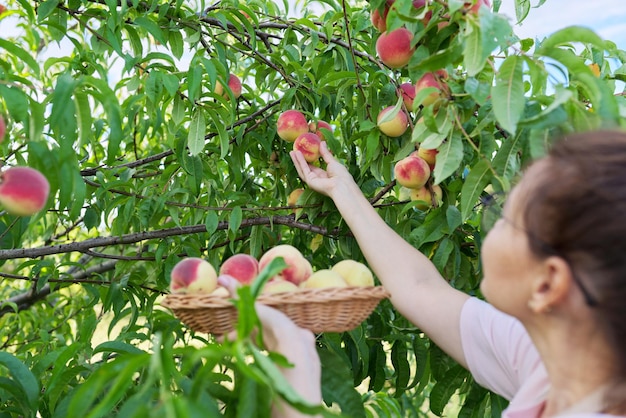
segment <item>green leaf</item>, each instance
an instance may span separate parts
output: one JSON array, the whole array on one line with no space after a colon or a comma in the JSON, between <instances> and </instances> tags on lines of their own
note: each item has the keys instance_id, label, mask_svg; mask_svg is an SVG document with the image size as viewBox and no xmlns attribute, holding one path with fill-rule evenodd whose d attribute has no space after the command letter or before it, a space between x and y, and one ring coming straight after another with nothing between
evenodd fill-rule
<instances>
[{"instance_id":1,"label":"green leaf","mask_svg":"<svg viewBox=\"0 0 626 418\"><path fill-rule=\"evenodd\" d=\"M459 365L455 365L447 371L443 378L436 383L433 387L429 398L430 400L430 409L436 416L441 416L445 407L452 396L460 387L468 373L464 368Z\"/></svg>"},{"instance_id":2,"label":"green leaf","mask_svg":"<svg viewBox=\"0 0 626 418\"><path fill-rule=\"evenodd\" d=\"M36 77L40 77L40 70L39 65L36 60L26 51L16 44L8 41L0 37L0 48L5 49L8 53L13 55L22 60L25 64L29 66L34 73ZM38 7L41 11L43 4ZM58 3L58 0L55 1Z\"/></svg>"},{"instance_id":3,"label":"green leaf","mask_svg":"<svg viewBox=\"0 0 626 418\"><path fill-rule=\"evenodd\" d=\"M206 124L204 114L201 108L197 108L193 116L190 124L187 145L192 156L198 155L204 149L205 141Z\"/></svg>"},{"instance_id":4,"label":"green leaf","mask_svg":"<svg viewBox=\"0 0 626 418\"><path fill-rule=\"evenodd\" d=\"M469 21L463 35L465 46L463 53L464 63L468 76L472 77L479 73L485 65L486 59L483 52L482 38L479 25L473 21Z\"/></svg>"},{"instance_id":5,"label":"green leaf","mask_svg":"<svg viewBox=\"0 0 626 418\"><path fill-rule=\"evenodd\" d=\"M38 23L40 23L53 13L56 9L59 3L59 0L46 0L40 4L37 9L37 19Z\"/></svg>"},{"instance_id":6,"label":"green leaf","mask_svg":"<svg viewBox=\"0 0 626 418\"><path fill-rule=\"evenodd\" d=\"M531 4L530 5L530 0L515 0L515 11L517 22L518 24L522 22L527 16L530 10Z\"/></svg>"},{"instance_id":7,"label":"green leaf","mask_svg":"<svg viewBox=\"0 0 626 418\"><path fill-rule=\"evenodd\" d=\"M462 187L461 194L461 210L463 219L466 220L470 217L472 211L481 194L493 176L489 162L483 158L473 167L471 169Z\"/></svg>"},{"instance_id":8,"label":"green leaf","mask_svg":"<svg viewBox=\"0 0 626 418\"><path fill-rule=\"evenodd\" d=\"M14 381L21 389L26 396L26 401L34 413L37 409L39 397L39 383L29 369L20 361L12 355L6 352L0 352L0 364L8 369Z\"/></svg>"},{"instance_id":9,"label":"green leaf","mask_svg":"<svg viewBox=\"0 0 626 418\"><path fill-rule=\"evenodd\" d=\"M243 216L242 208L240 206L236 206L231 212L231 214L229 220L229 230L234 233L238 230L241 225L242 220Z\"/></svg>"},{"instance_id":10,"label":"green leaf","mask_svg":"<svg viewBox=\"0 0 626 418\"><path fill-rule=\"evenodd\" d=\"M516 132L518 123L521 118L524 111L525 103L523 79L523 58L516 56L510 56L503 61L496 78L495 84L492 89L492 100L494 113L498 122L504 129L513 134Z\"/></svg>"},{"instance_id":11,"label":"green leaf","mask_svg":"<svg viewBox=\"0 0 626 418\"><path fill-rule=\"evenodd\" d=\"M167 42L164 36L163 32L157 23L152 20L148 18L143 16L138 16L134 21L135 24L145 29L161 44L165 45Z\"/></svg>"},{"instance_id":12,"label":"green leaf","mask_svg":"<svg viewBox=\"0 0 626 418\"><path fill-rule=\"evenodd\" d=\"M330 403L336 403L340 406L342 411L349 411L351 417L365 417L365 413L360 396L354 387L352 377L352 372L346 362L339 355L332 351L327 349L319 348L318 352L322 366L322 394L325 402Z\"/></svg>"},{"instance_id":13,"label":"green leaf","mask_svg":"<svg viewBox=\"0 0 626 418\"><path fill-rule=\"evenodd\" d=\"M451 137L438 148L439 151L437 155L437 164L435 164L434 172L435 184L439 184L444 180L452 175L459 167L463 159L464 152L463 151L463 143L459 133L455 132Z\"/></svg>"},{"instance_id":14,"label":"green leaf","mask_svg":"<svg viewBox=\"0 0 626 418\"><path fill-rule=\"evenodd\" d=\"M549 50L559 46L566 45L577 42L594 46L601 50L605 50L607 46L606 42L592 30L587 27L579 26L569 26L554 33L541 43L541 45L537 52L539 55L543 55Z\"/></svg>"}]
</instances>

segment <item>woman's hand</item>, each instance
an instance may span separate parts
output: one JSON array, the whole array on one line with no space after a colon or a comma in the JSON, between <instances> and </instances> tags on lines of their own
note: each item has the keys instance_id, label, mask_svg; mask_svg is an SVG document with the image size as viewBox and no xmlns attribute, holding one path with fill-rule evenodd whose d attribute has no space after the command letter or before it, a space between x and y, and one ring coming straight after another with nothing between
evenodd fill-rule
<instances>
[{"instance_id":1,"label":"woman's hand","mask_svg":"<svg viewBox=\"0 0 626 418\"><path fill-rule=\"evenodd\" d=\"M315 344L315 337L313 333L296 325L293 321L282 312L278 310L260 303L256 303L255 308L263 329L263 342L267 350L282 354L293 367L280 367L281 373L292 386L305 400L314 405L322 404L321 385L321 365ZM303 415L288 405L281 402L274 406L273 418L282 418L310 417L310 415ZM217 282L226 288L234 298L237 294L236 289L239 285L238 281L229 275L220 275Z\"/></svg>"},{"instance_id":2,"label":"woman's hand","mask_svg":"<svg viewBox=\"0 0 626 418\"><path fill-rule=\"evenodd\" d=\"M338 192L345 187L349 187L356 186L352 177L344 165L337 161L330 152L327 147L327 143L323 141L320 146L320 153L326 165L326 170L309 164L305 159L301 152L297 151L290 152L290 156L301 179L312 189L320 193L328 196L334 199Z\"/></svg>"}]
</instances>

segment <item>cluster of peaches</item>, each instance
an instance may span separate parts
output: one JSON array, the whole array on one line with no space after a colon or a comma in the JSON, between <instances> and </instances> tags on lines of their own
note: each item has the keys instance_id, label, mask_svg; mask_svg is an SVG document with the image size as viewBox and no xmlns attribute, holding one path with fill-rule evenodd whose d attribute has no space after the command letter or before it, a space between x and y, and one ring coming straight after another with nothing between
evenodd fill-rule
<instances>
[{"instance_id":1,"label":"cluster of peaches","mask_svg":"<svg viewBox=\"0 0 626 418\"><path fill-rule=\"evenodd\" d=\"M291 109L284 112L279 115L277 122L277 133L280 138L288 142L293 143L293 149L300 151L308 162L312 162L317 161L320 157L320 146L321 142L324 137L323 129L332 135L332 126L326 121L309 122L301 111Z\"/></svg>"},{"instance_id":2,"label":"cluster of peaches","mask_svg":"<svg viewBox=\"0 0 626 418\"><path fill-rule=\"evenodd\" d=\"M35 214L44 208L48 199L50 187L49 183L45 176L37 170L26 166L14 166L0 171L0 204L7 213L18 216L30 216ZM6 122L0 114L0 142L3 142L6 132Z\"/></svg>"},{"instance_id":3,"label":"cluster of peaches","mask_svg":"<svg viewBox=\"0 0 626 418\"><path fill-rule=\"evenodd\" d=\"M287 266L278 274L268 280L262 290L262 294L272 294L297 291L301 289L309 289L335 287L362 286L374 286L373 274L368 267L361 263L353 260L344 260L337 263L329 269L322 269L314 272L310 263L297 248L287 244L283 244L273 247L263 254L259 260L249 254L241 253L235 254L224 260L219 269L219 275L228 275L234 278L243 285L250 285L261 271L275 258L282 257ZM171 273L170 291L174 294L210 294L222 297L229 297L228 291L217 283L218 272L211 264L202 258L194 257L187 257L178 262L174 267Z\"/></svg>"}]
</instances>

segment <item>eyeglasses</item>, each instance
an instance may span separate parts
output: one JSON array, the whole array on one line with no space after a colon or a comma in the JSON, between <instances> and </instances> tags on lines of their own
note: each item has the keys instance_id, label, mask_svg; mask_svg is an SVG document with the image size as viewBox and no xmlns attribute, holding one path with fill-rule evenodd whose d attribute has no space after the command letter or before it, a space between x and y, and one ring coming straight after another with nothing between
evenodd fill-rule
<instances>
[{"instance_id":1,"label":"eyeglasses","mask_svg":"<svg viewBox=\"0 0 626 418\"><path fill-rule=\"evenodd\" d=\"M571 263L566 256L562 254L552 246L539 238L534 234L520 227L510 220L503 216L503 209L506 198L506 193L502 192L493 193L481 197L480 202L476 207L482 207L481 220L481 233L484 238L487 234L494 227L498 220L502 220L525 233L527 237L540 247L545 253L557 256L565 260L571 267ZM590 307L594 307L599 305L598 300L591 294L578 275L572 269L572 277L582 293L586 304Z\"/></svg>"}]
</instances>

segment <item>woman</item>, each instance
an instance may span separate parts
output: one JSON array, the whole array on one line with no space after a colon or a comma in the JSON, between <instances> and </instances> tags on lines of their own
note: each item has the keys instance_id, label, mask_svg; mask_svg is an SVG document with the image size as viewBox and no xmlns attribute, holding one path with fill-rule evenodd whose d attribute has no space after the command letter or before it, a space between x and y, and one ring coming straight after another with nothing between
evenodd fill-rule
<instances>
[{"instance_id":1,"label":"woman","mask_svg":"<svg viewBox=\"0 0 626 418\"><path fill-rule=\"evenodd\" d=\"M378 215L363 195L345 167L335 160L324 143L322 149L326 170L308 164L298 151L291 155L299 175L309 187L332 198L357 240L370 266L391 294L391 301L400 313L426 333L433 341L472 373L478 383L510 400L503 417L583 417L626 416L626 209L626 133L602 131L571 135L556 143L547 157L530 166L519 183L509 195L501 217L487 235L482 248L483 278L481 289L488 303L473 298L451 287L428 259L394 232ZM288 353L292 347L281 347Z\"/></svg>"}]
</instances>

